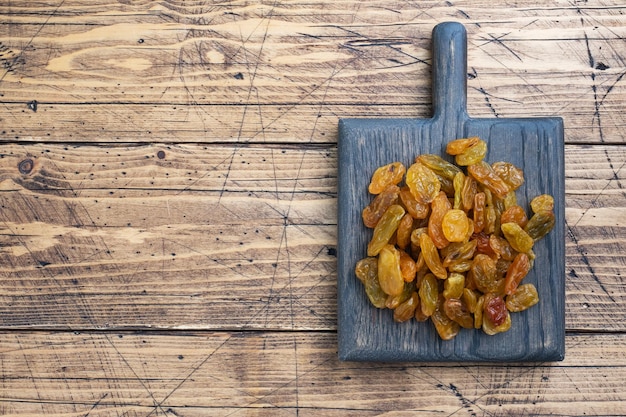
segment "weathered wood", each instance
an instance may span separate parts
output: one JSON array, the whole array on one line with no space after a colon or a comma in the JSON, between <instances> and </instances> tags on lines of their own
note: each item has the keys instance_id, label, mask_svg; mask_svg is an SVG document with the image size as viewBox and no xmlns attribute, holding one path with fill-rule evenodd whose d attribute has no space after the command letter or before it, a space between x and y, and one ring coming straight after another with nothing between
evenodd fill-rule
<instances>
[{"instance_id":1,"label":"weathered wood","mask_svg":"<svg viewBox=\"0 0 626 417\"><path fill-rule=\"evenodd\" d=\"M0 329L0 415L104 416L113 415L409 416L420 415L624 415L624 265L624 191L625 72L623 44L626 14L623 2L615 0L509 2L481 0L399 2L386 0L336 2L331 0L260 2L86 0L0 1ZM566 147L567 350L564 363L496 366L347 364L337 362L335 327L336 157L337 120L341 117L427 117L431 114L430 31L437 22L462 21L470 33L467 107L472 117L563 116L566 142L595 145ZM143 332L118 334L109 329L137 327ZM105 328L108 332L74 334L72 330Z\"/></svg>"},{"instance_id":2,"label":"weathered wood","mask_svg":"<svg viewBox=\"0 0 626 417\"><path fill-rule=\"evenodd\" d=\"M336 234L334 152L328 149L248 148L189 146L158 146L119 148L82 146L77 148L35 145L4 147L1 201L2 209L2 293L11 298L2 308L1 323L19 327L30 326L99 327L126 326L247 328L334 327L335 255ZM31 173L20 174L29 164L33 160ZM38 309L38 319L31 316Z\"/></svg>"},{"instance_id":3,"label":"weathered wood","mask_svg":"<svg viewBox=\"0 0 626 417\"><path fill-rule=\"evenodd\" d=\"M7 15L7 24L0 25L0 103L0 140L106 141L131 142L178 141L335 141L337 117L378 115L384 117L427 117L430 112L430 29L441 20L461 20L470 30L468 110L474 117L563 116L568 142L621 142L626 121L619 110L624 100L624 61L616 50L626 33L624 6L601 0L576 4L523 2L514 8L486 1L445 3L433 2L405 5L382 1L358 4L324 1L270 4L217 4L188 6L176 3L159 4L104 1L87 5L78 0L43 6L28 4L0 6L0 13Z\"/></svg>"},{"instance_id":4,"label":"weathered wood","mask_svg":"<svg viewBox=\"0 0 626 417\"><path fill-rule=\"evenodd\" d=\"M117 415L142 415L227 416L232 415L285 416L402 415L449 415L457 413L477 415L619 415L626 412L626 391L623 386L626 373L625 335L572 335L567 337L567 356L564 362L523 365L445 365L423 364L341 363L336 358L336 334L299 332L288 333L236 332L160 334L150 333L61 333L17 332L0 334L0 377L2 384L0 411L1 415L94 416Z\"/></svg>"},{"instance_id":5,"label":"weathered wood","mask_svg":"<svg viewBox=\"0 0 626 417\"><path fill-rule=\"evenodd\" d=\"M6 328L45 327L80 328L133 327L230 329L237 328L285 329L335 329L336 317L336 149L324 147L302 148L265 146L148 145L127 147L43 144L7 144L0 146L0 298L0 326ZM625 294L620 275L625 265L624 221L626 200L623 189L626 146L566 146L566 239L567 329L624 331ZM19 172L29 167L28 159L34 161L30 173Z\"/></svg>"},{"instance_id":6,"label":"weathered wood","mask_svg":"<svg viewBox=\"0 0 626 417\"><path fill-rule=\"evenodd\" d=\"M568 147L566 153L566 218L567 236L566 247L567 261L566 265L567 281L567 327L574 329L598 329L613 322L626 320L626 311L612 310L611 305L619 304L625 301L623 276L626 265L626 247L624 241L626 222L626 195L624 191L624 180L626 173L626 147Z\"/></svg>"}]
</instances>

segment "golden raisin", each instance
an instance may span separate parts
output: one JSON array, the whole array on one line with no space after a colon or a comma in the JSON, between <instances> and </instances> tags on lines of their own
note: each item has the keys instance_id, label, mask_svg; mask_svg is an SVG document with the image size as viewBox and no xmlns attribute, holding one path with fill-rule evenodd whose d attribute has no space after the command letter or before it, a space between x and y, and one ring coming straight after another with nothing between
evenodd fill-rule
<instances>
[{"instance_id":1,"label":"golden raisin","mask_svg":"<svg viewBox=\"0 0 626 417\"><path fill-rule=\"evenodd\" d=\"M534 214L543 211L552 211L554 208L554 198L550 195L546 194L542 194L533 198L530 203L531 208Z\"/></svg>"},{"instance_id":2,"label":"golden raisin","mask_svg":"<svg viewBox=\"0 0 626 417\"><path fill-rule=\"evenodd\" d=\"M443 295L445 299L456 298L461 298L463 291L465 287L465 276L459 273L451 273L448 277L444 282L444 288Z\"/></svg>"},{"instance_id":3,"label":"golden raisin","mask_svg":"<svg viewBox=\"0 0 626 417\"><path fill-rule=\"evenodd\" d=\"M430 207L427 203L423 203L417 200L413 195L410 190L408 186L405 186L400 189L399 194L401 200L406 210L413 218L418 219L425 219L428 215L430 211Z\"/></svg>"},{"instance_id":4,"label":"golden raisin","mask_svg":"<svg viewBox=\"0 0 626 417\"><path fill-rule=\"evenodd\" d=\"M375 197L372 201L362 212L362 218L365 225L370 228L374 228L382 216L388 208L397 203L400 190L396 185L391 185Z\"/></svg>"},{"instance_id":5,"label":"golden raisin","mask_svg":"<svg viewBox=\"0 0 626 417\"><path fill-rule=\"evenodd\" d=\"M479 137L471 137L467 138L456 139L451 141L446 145L446 153L453 156L458 155L466 151L471 147L476 145L480 141Z\"/></svg>"},{"instance_id":6,"label":"golden raisin","mask_svg":"<svg viewBox=\"0 0 626 417\"><path fill-rule=\"evenodd\" d=\"M438 278L443 279L447 278L447 271L443 266L437 249L432 240L428 234L421 234L420 237L420 243L421 253L423 254L426 264L432 273Z\"/></svg>"},{"instance_id":7,"label":"golden raisin","mask_svg":"<svg viewBox=\"0 0 626 417\"><path fill-rule=\"evenodd\" d=\"M397 322L404 322L414 317L415 311L419 304L419 297L417 293L413 292L409 298L394 309L393 319Z\"/></svg>"},{"instance_id":8,"label":"golden raisin","mask_svg":"<svg viewBox=\"0 0 626 417\"><path fill-rule=\"evenodd\" d=\"M517 223L520 227L524 228L528 222L526 214L523 208L518 205L513 205L506 209L501 215L501 223L507 223L512 222Z\"/></svg>"},{"instance_id":9,"label":"golden raisin","mask_svg":"<svg viewBox=\"0 0 626 417\"><path fill-rule=\"evenodd\" d=\"M463 242L468 234L470 223L464 211L459 209L451 209L446 212L442 221L442 231L445 238L451 242Z\"/></svg>"},{"instance_id":10,"label":"golden raisin","mask_svg":"<svg viewBox=\"0 0 626 417\"><path fill-rule=\"evenodd\" d=\"M397 246L401 249L406 249L411 241L411 234L413 230L413 224L414 220L412 216L407 213L402 218L398 225L397 229L396 242Z\"/></svg>"},{"instance_id":11,"label":"golden raisin","mask_svg":"<svg viewBox=\"0 0 626 417\"><path fill-rule=\"evenodd\" d=\"M506 306L509 311L514 312L518 312L523 311L536 304L539 302L539 298L538 293L536 287L532 284L524 284L517 287L516 291L506 297Z\"/></svg>"},{"instance_id":12,"label":"golden raisin","mask_svg":"<svg viewBox=\"0 0 626 417\"><path fill-rule=\"evenodd\" d=\"M438 298L439 294L437 278L431 273L427 273L420 284L419 289L420 307L422 312L425 316L429 317L433 314L437 307Z\"/></svg>"},{"instance_id":13,"label":"golden raisin","mask_svg":"<svg viewBox=\"0 0 626 417\"><path fill-rule=\"evenodd\" d=\"M553 212L549 211L539 211L534 214L528 222L524 228L524 229L532 239L536 240L540 239L552 230L555 225L555 217Z\"/></svg>"},{"instance_id":14,"label":"golden raisin","mask_svg":"<svg viewBox=\"0 0 626 417\"><path fill-rule=\"evenodd\" d=\"M396 185L403 179L406 169L402 163L398 162L379 167L372 176L371 181L368 187L368 191L372 194L379 194L390 185Z\"/></svg>"},{"instance_id":15,"label":"golden raisin","mask_svg":"<svg viewBox=\"0 0 626 417\"><path fill-rule=\"evenodd\" d=\"M453 180L454 196L454 200L453 209L463 209L462 200L462 194L463 186L465 182L465 177L464 173L460 170L455 176Z\"/></svg>"},{"instance_id":16,"label":"golden raisin","mask_svg":"<svg viewBox=\"0 0 626 417\"><path fill-rule=\"evenodd\" d=\"M445 300L443 307L445 315L450 319L454 321L464 328L473 328L474 320L467 306L461 299L457 298L450 298Z\"/></svg>"},{"instance_id":17,"label":"golden raisin","mask_svg":"<svg viewBox=\"0 0 626 417\"><path fill-rule=\"evenodd\" d=\"M438 301L436 310L432 313L431 319L435 327L437 332L442 340L450 340L456 336L460 330L460 325L456 322L448 317L445 313L444 306L444 300L442 296Z\"/></svg>"},{"instance_id":18,"label":"golden raisin","mask_svg":"<svg viewBox=\"0 0 626 417\"><path fill-rule=\"evenodd\" d=\"M510 186L511 190L515 190L519 188L524 182L524 175L522 170L509 162L500 161L491 165L495 173Z\"/></svg>"},{"instance_id":19,"label":"golden raisin","mask_svg":"<svg viewBox=\"0 0 626 417\"><path fill-rule=\"evenodd\" d=\"M448 245L449 243L444 234L442 224L445 214L451 209L451 205L445 193L440 192L431 204L431 214L428 221L428 233L437 248L441 249Z\"/></svg>"},{"instance_id":20,"label":"golden raisin","mask_svg":"<svg viewBox=\"0 0 626 417\"><path fill-rule=\"evenodd\" d=\"M481 192L475 194L474 199L473 211L474 233L478 233L482 232L485 227L485 193Z\"/></svg>"},{"instance_id":21,"label":"golden raisin","mask_svg":"<svg viewBox=\"0 0 626 417\"><path fill-rule=\"evenodd\" d=\"M404 282L400 267L400 252L392 245L387 244L380 250L378 261L378 277L381 289L387 294L392 296L400 294L404 288Z\"/></svg>"},{"instance_id":22,"label":"golden raisin","mask_svg":"<svg viewBox=\"0 0 626 417\"><path fill-rule=\"evenodd\" d=\"M490 165L483 161L481 161L468 166L468 172L478 183L482 184L491 190L497 197L501 198L505 197L507 193L509 193L510 189L509 185L494 172Z\"/></svg>"},{"instance_id":23,"label":"golden raisin","mask_svg":"<svg viewBox=\"0 0 626 417\"><path fill-rule=\"evenodd\" d=\"M402 290L399 294L395 295L389 295L385 303L385 306L390 309L394 309L404 302L410 297L412 293L416 291L416 286L414 282L405 282Z\"/></svg>"},{"instance_id":24,"label":"golden raisin","mask_svg":"<svg viewBox=\"0 0 626 417\"><path fill-rule=\"evenodd\" d=\"M415 199L423 203L430 203L438 195L441 188L440 180L432 170L421 163L417 162L412 164L407 171L405 181Z\"/></svg>"},{"instance_id":25,"label":"golden raisin","mask_svg":"<svg viewBox=\"0 0 626 417\"><path fill-rule=\"evenodd\" d=\"M398 225L405 213L404 209L398 205L393 205L384 213L374 230L373 236L368 245L367 252L367 256L376 256L385 245L388 244L397 229Z\"/></svg>"},{"instance_id":26,"label":"golden raisin","mask_svg":"<svg viewBox=\"0 0 626 417\"><path fill-rule=\"evenodd\" d=\"M355 276L363 283L367 296L374 307L381 308L385 307L385 302L388 295L381 289L378 278L378 259L374 257L368 257L357 262L355 269Z\"/></svg>"},{"instance_id":27,"label":"golden raisin","mask_svg":"<svg viewBox=\"0 0 626 417\"><path fill-rule=\"evenodd\" d=\"M505 279L505 285L504 290L505 294L509 295L514 293L520 283L523 279L528 273L530 269L530 263L528 255L524 253L519 253L514 259L512 263L509 267Z\"/></svg>"},{"instance_id":28,"label":"golden raisin","mask_svg":"<svg viewBox=\"0 0 626 417\"><path fill-rule=\"evenodd\" d=\"M484 293L499 293L503 289L504 281L498 277L496 267L496 262L488 256L483 254L478 254L474 259L470 270L472 275L472 279L477 289Z\"/></svg>"},{"instance_id":29,"label":"golden raisin","mask_svg":"<svg viewBox=\"0 0 626 417\"><path fill-rule=\"evenodd\" d=\"M478 191L477 190L477 183L475 179L470 176L466 176L464 182L461 194L461 198L463 206L463 209L467 212L473 208L474 201L475 195Z\"/></svg>"},{"instance_id":30,"label":"golden raisin","mask_svg":"<svg viewBox=\"0 0 626 417\"><path fill-rule=\"evenodd\" d=\"M489 237L489 245L495 254L501 258L505 260L512 261L517 253L511 246L506 239L492 234Z\"/></svg>"},{"instance_id":31,"label":"golden raisin","mask_svg":"<svg viewBox=\"0 0 626 417\"><path fill-rule=\"evenodd\" d=\"M458 165L465 166L472 165L481 162L487 154L487 145L485 141L479 140L477 143L471 146L463 152L455 156L455 161Z\"/></svg>"},{"instance_id":32,"label":"golden raisin","mask_svg":"<svg viewBox=\"0 0 626 417\"><path fill-rule=\"evenodd\" d=\"M403 279L405 282L409 282L414 281L417 273L417 266L415 261L404 251L400 249L400 268Z\"/></svg>"},{"instance_id":33,"label":"golden raisin","mask_svg":"<svg viewBox=\"0 0 626 417\"><path fill-rule=\"evenodd\" d=\"M484 301L483 310L482 326L483 330L486 334L491 335L506 331L511 327L511 320L509 312L506 308L504 301L501 297L491 294L487 294Z\"/></svg>"},{"instance_id":34,"label":"golden raisin","mask_svg":"<svg viewBox=\"0 0 626 417\"><path fill-rule=\"evenodd\" d=\"M504 223L501 225L501 229L506 239L513 248L514 249L519 252L527 252L532 249L534 242L532 237L520 227L517 223L511 222L507 223Z\"/></svg>"},{"instance_id":35,"label":"golden raisin","mask_svg":"<svg viewBox=\"0 0 626 417\"><path fill-rule=\"evenodd\" d=\"M420 162L429 168L438 175L449 180L453 180L456 174L460 173L461 169L455 165L450 163L446 161L438 155L430 154L423 154L416 157L416 162Z\"/></svg>"}]
</instances>

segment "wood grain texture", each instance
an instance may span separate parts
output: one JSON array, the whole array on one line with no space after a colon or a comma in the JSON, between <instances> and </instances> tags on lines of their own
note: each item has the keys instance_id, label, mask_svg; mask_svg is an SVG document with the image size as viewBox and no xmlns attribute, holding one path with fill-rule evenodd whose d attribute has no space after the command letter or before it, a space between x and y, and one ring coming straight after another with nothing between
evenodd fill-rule
<instances>
[{"instance_id":1,"label":"wood grain texture","mask_svg":"<svg viewBox=\"0 0 626 417\"><path fill-rule=\"evenodd\" d=\"M0 372L3 388L0 398L0 411L3 415L94 416L122 415L237 416L289 416L472 415L620 415L626 412L626 392L623 387L626 369L623 335L571 335L567 337L567 356L564 362L527 365L423 364L341 363L336 358L336 334L303 332L283 333L235 332L163 334L147 333L69 333L22 332L0 334Z\"/></svg>"},{"instance_id":2,"label":"wood grain texture","mask_svg":"<svg viewBox=\"0 0 626 417\"><path fill-rule=\"evenodd\" d=\"M126 148L86 147L32 146L4 147L5 153L2 180L2 264L6 273L1 292L9 296L0 321L13 326L115 327L124 326L247 328L334 327L335 256L336 184L334 150L322 148L300 149L257 147L242 148L193 146L146 146ZM34 168L28 175L20 174L19 165L32 159ZM40 319L32 320L32 296L42 309Z\"/></svg>"},{"instance_id":3,"label":"wood grain texture","mask_svg":"<svg viewBox=\"0 0 626 417\"><path fill-rule=\"evenodd\" d=\"M404 5L386 1L359 3L324 1L308 2L201 4L104 1L92 3L76 0L44 5L29 3L0 7L8 23L0 26L0 49L3 69L0 73L0 124L1 140L28 140L150 142L155 140L198 141L302 141L315 128L314 141L334 142L337 118L374 112L381 117L427 117L430 113L430 30L441 20L460 20L469 30L468 111L474 117L563 116L568 142L621 142L626 121L619 110L625 97L624 78L626 67L618 51L626 33L624 6L608 0L570 3L550 2L539 7L535 2L517 2L515 6L484 1L446 3L430 1ZM36 115L28 106L35 99L38 103Z\"/></svg>"},{"instance_id":4,"label":"wood grain texture","mask_svg":"<svg viewBox=\"0 0 626 417\"><path fill-rule=\"evenodd\" d=\"M343 1L319 0L249 1L51 0L0 2L0 414L15 416L230 416L582 415L626 415L624 381L625 287L622 272L626 264L624 170L626 8L618 0L534 1ZM352 117L426 118L432 114L430 32L436 23L453 20L468 28L468 110L471 117L563 116L566 145L566 360L557 364L466 365L348 364L337 362L336 317L336 254L337 120Z\"/></svg>"}]
</instances>

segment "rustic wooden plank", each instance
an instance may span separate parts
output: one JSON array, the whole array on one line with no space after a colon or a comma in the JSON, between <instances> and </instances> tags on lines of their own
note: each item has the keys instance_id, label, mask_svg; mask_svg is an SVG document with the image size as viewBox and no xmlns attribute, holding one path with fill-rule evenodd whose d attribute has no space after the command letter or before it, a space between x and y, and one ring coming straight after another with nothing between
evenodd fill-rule
<instances>
[{"instance_id":1,"label":"rustic wooden plank","mask_svg":"<svg viewBox=\"0 0 626 417\"><path fill-rule=\"evenodd\" d=\"M0 146L0 326L4 328L46 327L77 328L133 327L230 329L237 328L303 329L335 329L336 314L336 151L333 147L251 146L172 144L123 147L45 144L7 144ZM567 329L624 331L626 294L620 275L626 263L624 235L626 197L623 191L626 146L566 146L566 239Z\"/></svg>"},{"instance_id":2,"label":"rustic wooden plank","mask_svg":"<svg viewBox=\"0 0 626 417\"><path fill-rule=\"evenodd\" d=\"M3 415L93 416L132 415L238 416L242 415L277 416L416 415L451 415L459 412L475 415L618 415L625 413L626 393L622 384L626 374L625 336L621 334L592 335L576 334L568 336L565 362L495 365L346 363L337 361L335 333L286 332L146 333L5 332L0 334L0 373L2 384L0 411Z\"/></svg>"},{"instance_id":3,"label":"rustic wooden plank","mask_svg":"<svg viewBox=\"0 0 626 417\"><path fill-rule=\"evenodd\" d=\"M337 117L380 115L384 117L424 117L430 114L430 30L440 20L461 20L469 30L468 110L475 117L563 116L567 140L579 142L622 142L625 123L620 107L626 93L623 78L626 68L617 46L626 34L624 5L598 0L581 5L552 2L540 7L530 2L518 3L515 8L490 2L424 2L409 6L387 1L370 2L357 8L351 3L294 1L273 5L215 4L200 6L104 1L87 5L80 0L53 5L30 4L0 8L8 23L0 26L1 79L0 140L25 140L150 142L156 140L195 141L299 141L305 138L325 142L335 141ZM36 115L31 109L33 100L38 101Z\"/></svg>"},{"instance_id":4,"label":"rustic wooden plank","mask_svg":"<svg viewBox=\"0 0 626 417\"><path fill-rule=\"evenodd\" d=\"M334 151L328 149L248 148L185 146L118 147L3 146L1 193L2 215L1 255L3 268L2 293L9 297L0 314L2 325L92 327L127 326L244 328L248 327L291 328L333 328L335 315L335 200ZM27 174L18 173L24 169L32 159L34 168Z\"/></svg>"},{"instance_id":5,"label":"rustic wooden plank","mask_svg":"<svg viewBox=\"0 0 626 417\"><path fill-rule=\"evenodd\" d=\"M382 116L393 113L393 117L415 117L418 106L401 106L392 110L383 105L328 105L321 101L314 105L303 105L296 103L288 103L277 105L181 105L77 104L68 105L39 103L37 113L30 111L27 103L7 104L0 109L0 142L38 142L155 143L240 143L244 146L250 143L336 144L338 117ZM421 104L421 108L428 108L429 102Z\"/></svg>"},{"instance_id":6,"label":"rustic wooden plank","mask_svg":"<svg viewBox=\"0 0 626 417\"><path fill-rule=\"evenodd\" d=\"M0 142L123 143L199 143L309 143L336 144L338 118L362 117L367 118L422 118L430 116L430 96L423 96L416 103L396 105L374 101L369 104L329 104L322 100L315 104L286 103L279 105L259 105L255 103L244 105L209 105L192 103L188 105L122 104L62 104L38 103L36 113L29 109L32 104L32 96L19 103L6 103L0 110ZM623 143L626 124L618 107L605 113L610 122L603 124L601 139L597 116L589 116L586 110L580 108L572 112L547 110L543 108L534 108L520 106L516 111L498 113L497 117L516 117L520 116L541 117L563 116L565 123L564 129L566 143ZM472 111L472 115L478 117L492 117L495 113L488 111ZM484 99L470 93L468 99L476 103ZM556 98L554 103L563 103L562 98ZM388 92L380 92L381 96L388 96ZM616 96L618 101L625 98Z\"/></svg>"},{"instance_id":7,"label":"rustic wooden plank","mask_svg":"<svg viewBox=\"0 0 626 417\"><path fill-rule=\"evenodd\" d=\"M626 236L626 194L624 190L626 169L626 148L622 146L616 147L584 147L568 147L566 154L566 220L567 236L566 247L567 261L566 265L567 281L567 312L568 328L589 329L602 327L603 323L610 323L616 320L623 322L626 318L624 310L614 310L610 307L624 302L624 290L623 272L626 265L624 236Z\"/></svg>"}]
</instances>

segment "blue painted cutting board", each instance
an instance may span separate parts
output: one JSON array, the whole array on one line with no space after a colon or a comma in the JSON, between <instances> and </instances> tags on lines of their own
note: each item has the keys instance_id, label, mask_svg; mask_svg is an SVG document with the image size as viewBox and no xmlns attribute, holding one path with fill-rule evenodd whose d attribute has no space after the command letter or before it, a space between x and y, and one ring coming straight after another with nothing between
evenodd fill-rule
<instances>
[{"instance_id":1,"label":"blue painted cutting board","mask_svg":"<svg viewBox=\"0 0 626 417\"><path fill-rule=\"evenodd\" d=\"M338 328L339 356L341 360L372 361L550 361L563 359L564 353L565 280L564 209L564 144L562 118L471 118L467 113L467 36L464 25L447 21L433 28L432 50L433 116L429 119L340 119L339 124L338 153ZM525 171L525 184L517 191L518 201L525 208L534 196L545 193L555 196L556 225L550 234L535 244L534 250L537 256L534 267L523 282L534 283L539 292L540 302L524 312L512 314L512 328L507 332L489 336L479 330L463 330L451 341L440 340L431 321L395 323L390 309L379 310L370 305L360 281L355 277L354 268L357 261L366 256L366 246L373 233L362 224L361 211L373 199L366 189L376 167L401 160L408 168L418 154L426 153L445 155L445 146L450 140L476 135L488 142L487 162L510 161Z\"/></svg>"}]
</instances>

